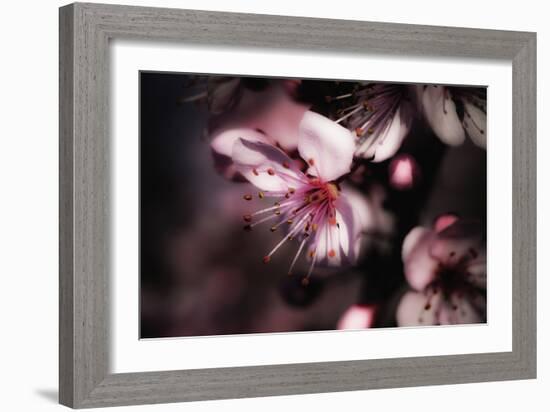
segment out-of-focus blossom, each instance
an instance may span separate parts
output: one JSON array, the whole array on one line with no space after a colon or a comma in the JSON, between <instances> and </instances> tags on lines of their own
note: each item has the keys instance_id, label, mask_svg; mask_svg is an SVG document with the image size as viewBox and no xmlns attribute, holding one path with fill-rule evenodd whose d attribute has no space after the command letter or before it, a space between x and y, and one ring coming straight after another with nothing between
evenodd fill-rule
<instances>
[{"instance_id":1,"label":"out-of-focus blossom","mask_svg":"<svg viewBox=\"0 0 550 412\"><path fill-rule=\"evenodd\" d=\"M402 154L394 157L389 166L389 179L390 183L395 189L402 190L410 190L416 185L420 176L420 169L415 159L411 156L407 154Z\"/></svg>"},{"instance_id":2,"label":"out-of-focus blossom","mask_svg":"<svg viewBox=\"0 0 550 412\"><path fill-rule=\"evenodd\" d=\"M486 315L486 252L483 231L478 221L459 219L451 215L444 215L437 220L433 229L418 227L412 229L404 240L402 254L405 276L412 290L404 294L397 310L397 321L399 326L477 323L485 321Z\"/></svg>"},{"instance_id":3,"label":"out-of-focus blossom","mask_svg":"<svg viewBox=\"0 0 550 412\"><path fill-rule=\"evenodd\" d=\"M229 178L235 177L235 169L231 159L233 145L238 138L255 142L259 141L277 146L289 153L297 149L298 141L298 135L299 125L309 106L294 100L295 83L290 80L285 81L274 81L265 88L258 91L247 89L241 91L238 102L232 108L211 119L209 127L210 131L211 145L216 167L220 173Z\"/></svg>"},{"instance_id":4,"label":"out-of-focus blossom","mask_svg":"<svg viewBox=\"0 0 550 412\"><path fill-rule=\"evenodd\" d=\"M208 80L207 89L207 101L209 112L214 115L220 114L226 111L231 110L237 105L243 94L245 89L241 78L235 77L213 77Z\"/></svg>"},{"instance_id":5,"label":"out-of-focus blossom","mask_svg":"<svg viewBox=\"0 0 550 412\"><path fill-rule=\"evenodd\" d=\"M425 85L422 91L422 104L425 117L434 132L444 143L455 146L463 143L466 133L475 144L481 147L486 148L486 110L487 100L486 89L482 88L462 87L451 87L435 85Z\"/></svg>"},{"instance_id":6,"label":"out-of-focus blossom","mask_svg":"<svg viewBox=\"0 0 550 412\"><path fill-rule=\"evenodd\" d=\"M376 311L376 307L372 305L363 305L357 304L349 307L340 318L337 325L337 329L343 330L348 329L363 329L372 327L374 323Z\"/></svg>"},{"instance_id":7,"label":"out-of-focus blossom","mask_svg":"<svg viewBox=\"0 0 550 412\"><path fill-rule=\"evenodd\" d=\"M300 125L298 151L309 167L306 173L302 172L288 155L278 148L265 142L237 139L234 145L232 158L237 169L242 175L260 190L258 197L274 200L271 206L244 216L244 220L248 223L245 228L250 229L263 222L274 221L271 231L284 227L285 237L263 258L265 263L269 262L276 251L287 241L294 239L299 240L299 247L289 269L291 273L304 248L310 260L308 273L303 279L303 284L307 284L316 264L325 264L333 266L354 262L360 249L361 237L365 224L369 218L369 206L365 199L342 188L336 180L350 172L355 146L353 136L349 131L321 115L307 111ZM245 200L252 200L253 195L246 195Z\"/></svg>"},{"instance_id":8,"label":"out-of-focus blossom","mask_svg":"<svg viewBox=\"0 0 550 412\"><path fill-rule=\"evenodd\" d=\"M233 179L238 180L240 176L233 162L232 155L233 146L237 140L242 139L251 142L259 142L271 145L275 144L267 135L260 131L247 128L235 128L233 129L227 129L215 136L211 143L211 147L214 161L214 166L218 173L229 179Z\"/></svg>"},{"instance_id":9,"label":"out-of-focus blossom","mask_svg":"<svg viewBox=\"0 0 550 412\"><path fill-rule=\"evenodd\" d=\"M336 122L345 124L348 129L353 130L357 139L357 145L356 156L366 158L375 162L386 160L395 154L410 130L416 112L418 94L416 86L389 84L368 83L359 85L352 92L328 98L332 101L347 99L351 102L339 111L340 115Z\"/></svg>"}]
</instances>

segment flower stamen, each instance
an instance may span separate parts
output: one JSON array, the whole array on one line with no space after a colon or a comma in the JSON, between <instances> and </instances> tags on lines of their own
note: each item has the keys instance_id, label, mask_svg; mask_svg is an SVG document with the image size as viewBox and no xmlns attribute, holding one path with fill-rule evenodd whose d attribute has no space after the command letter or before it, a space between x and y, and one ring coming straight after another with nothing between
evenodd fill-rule
<instances>
[{"instance_id":1,"label":"flower stamen","mask_svg":"<svg viewBox=\"0 0 550 412\"><path fill-rule=\"evenodd\" d=\"M292 272L295 265L307 241L307 237L304 237L300 244L300 245L293 259L289 268L288 273L289 276L292 275Z\"/></svg>"}]
</instances>

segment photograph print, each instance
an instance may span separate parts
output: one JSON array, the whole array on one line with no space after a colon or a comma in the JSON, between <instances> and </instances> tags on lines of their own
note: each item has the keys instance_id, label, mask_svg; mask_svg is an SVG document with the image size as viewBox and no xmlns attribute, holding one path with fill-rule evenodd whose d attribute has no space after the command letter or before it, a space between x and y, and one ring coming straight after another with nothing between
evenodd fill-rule
<instances>
[{"instance_id":1,"label":"photograph print","mask_svg":"<svg viewBox=\"0 0 550 412\"><path fill-rule=\"evenodd\" d=\"M140 338L156 338L405 327L487 323L486 295L487 147L487 87L481 86L394 83L371 80L328 80L210 75L143 71L139 73L140 99Z\"/></svg>"}]
</instances>

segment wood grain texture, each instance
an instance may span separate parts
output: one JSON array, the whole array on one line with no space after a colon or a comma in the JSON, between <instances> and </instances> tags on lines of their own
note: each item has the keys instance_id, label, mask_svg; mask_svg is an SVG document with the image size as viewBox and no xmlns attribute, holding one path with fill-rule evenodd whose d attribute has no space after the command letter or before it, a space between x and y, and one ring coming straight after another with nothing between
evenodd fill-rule
<instances>
[{"instance_id":1,"label":"wood grain texture","mask_svg":"<svg viewBox=\"0 0 550 412\"><path fill-rule=\"evenodd\" d=\"M532 36L517 53L513 60L513 205L513 350L518 352L524 367L536 374L536 181L536 37Z\"/></svg>"},{"instance_id":2,"label":"wood grain texture","mask_svg":"<svg viewBox=\"0 0 550 412\"><path fill-rule=\"evenodd\" d=\"M73 122L74 102L73 97L74 83L73 56L74 20L66 8L60 15L59 58L60 62L59 91L59 126L60 130L59 159L59 261L60 268L59 277L59 376L59 399L62 404L73 404L73 392L74 372L75 368L73 364L74 353L73 302L73 257L72 252L74 247L73 226Z\"/></svg>"},{"instance_id":3,"label":"wood grain texture","mask_svg":"<svg viewBox=\"0 0 550 412\"><path fill-rule=\"evenodd\" d=\"M536 132L536 35L531 33L274 16L77 3L60 8L60 403L75 408L337 391L532 378L536 376L536 268L536 188L535 142ZM500 353L282 365L123 374L109 374L109 198L109 55L109 40L114 38L174 41L197 44L324 51L332 53L369 53L423 55L432 57L493 58L511 61L513 65L513 169L513 351Z\"/></svg>"}]
</instances>

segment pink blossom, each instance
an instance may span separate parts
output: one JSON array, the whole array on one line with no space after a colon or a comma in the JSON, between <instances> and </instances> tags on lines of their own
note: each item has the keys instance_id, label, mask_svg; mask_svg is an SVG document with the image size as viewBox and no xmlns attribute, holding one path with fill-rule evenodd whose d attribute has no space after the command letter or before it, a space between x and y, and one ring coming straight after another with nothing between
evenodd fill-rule
<instances>
[{"instance_id":1,"label":"pink blossom","mask_svg":"<svg viewBox=\"0 0 550 412\"><path fill-rule=\"evenodd\" d=\"M305 174L284 151L263 141L240 138L234 143L232 159L238 171L259 190L258 196L275 201L268 207L243 217L247 223L246 229L250 229L264 222L274 221L271 231L284 227L285 235L263 259L266 264L281 246L289 240L296 239L299 243L298 249L289 269L290 274L304 249L310 261L309 270L302 283L306 284L316 264L338 265L355 262L360 249L361 234L370 220L369 204L362 196L341 186L337 180L350 172L355 147L353 135L346 129L318 114L308 111L304 116L299 128L298 151L308 167ZM246 195L245 200L251 200L254 196Z\"/></svg>"},{"instance_id":2,"label":"pink blossom","mask_svg":"<svg viewBox=\"0 0 550 412\"><path fill-rule=\"evenodd\" d=\"M397 310L397 321L400 326L470 323L479 323L485 320L486 302L485 298L486 280L486 253L484 236L478 221L460 219L451 215L444 215L436 221L433 230L422 227L415 227L406 237L403 244L402 254L405 276L412 290L404 294Z\"/></svg>"},{"instance_id":3,"label":"pink blossom","mask_svg":"<svg viewBox=\"0 0 550 412\"><path fill-rule=\"evenodd\" d=\"M226 112L211 121L210 129L211 145L216 167L220 173L229 178L233 178L236 171L231 159L233 146L238 138L275 145L288 152L292 152L297 148L299 125L305 113L308 109L308 105L295 101L293 97L295 91L296 82L288 80L275 82L262 91L247 90L243 91L238 103L233 109Z\"/></svg>"},{"instance_id":4,"label":"pink blossom","mask_svg":"<svg viewBox=\"0 0 550 412\"><path fill-rule=\"evenodd\" d=\"M343 330L348 329L363 329L372 327L374 323L376 311L376 307L372 305L363 305L357 304L349 307L340 318L337 325L337 329Z\"/></svg>"},{"instance_id":5,"label":"pink blossom","mask_svg":"<svg viewBox=\"0 0 550 412\"><path fill-rule=\"evenodd\" d=\"M389 170L390 184L395 188L399 190L408 190L413 188L419 179L419 166L412 156L406 154L396 155L389 165Z\"/></svg>"},{"instance_id":6,"label":"pink blossom","mask_svg":"<svg viewBox=\"0 0 550 412\"><path fill-rule=\"evenodd\" d=\"M479 88L438 86L439 85L428 85L423 87L422 98L422 104L425 117L435 133L444 143L455 146L462 144L467 134L477 146L486 148L486 90Z\"/></svg>"}]
</instances>

